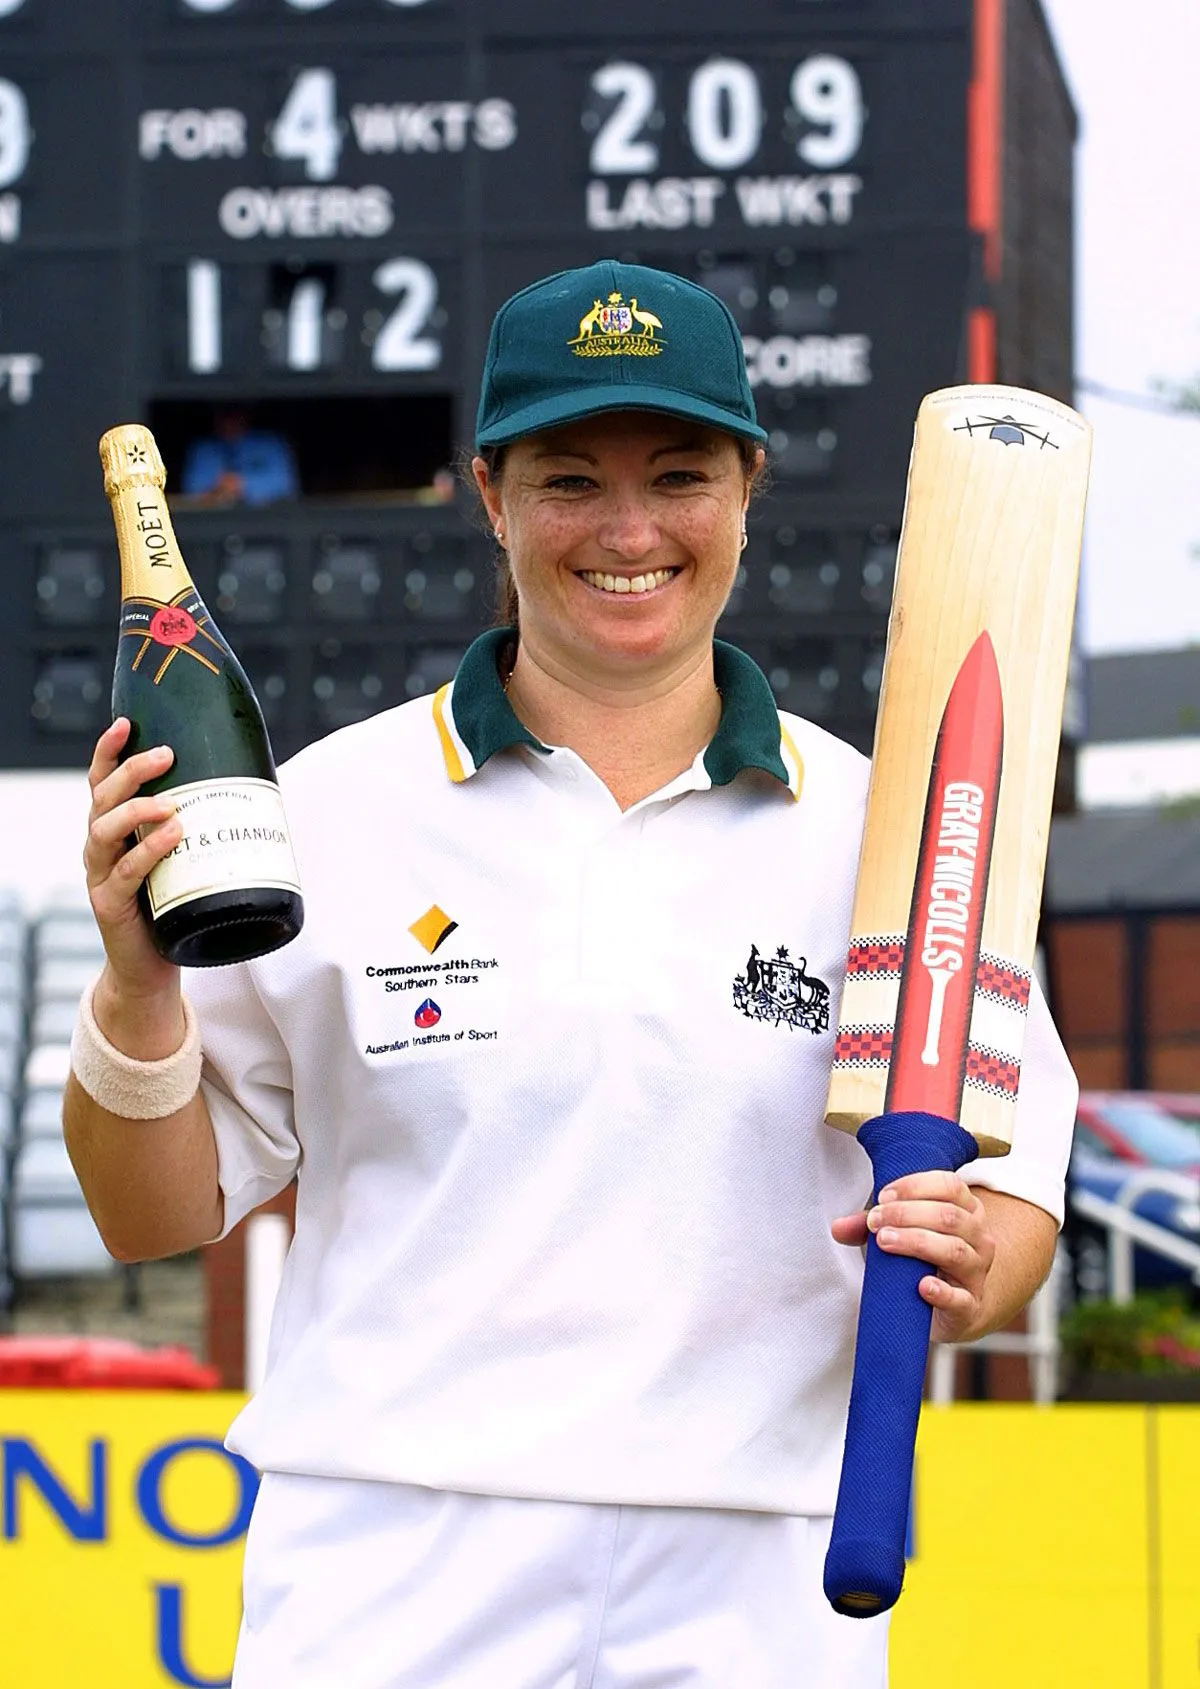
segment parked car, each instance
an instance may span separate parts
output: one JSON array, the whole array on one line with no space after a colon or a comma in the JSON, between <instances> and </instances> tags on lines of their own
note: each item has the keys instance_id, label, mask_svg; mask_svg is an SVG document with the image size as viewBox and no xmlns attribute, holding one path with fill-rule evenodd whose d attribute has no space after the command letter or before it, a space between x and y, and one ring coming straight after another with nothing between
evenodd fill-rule
<instances>
[{"instance_id":1,"label":"parked car","mask_svg":"<svg viewBox=\"0 0 1200 1689\"><path fill-rule=\"evenodd\" d=\"M1094 1209L1096 1201L1111 1203L1130 1197L1132 1212L1170 1238L1200 1248L1200 1096L1144 1092L1086 1092L1081 1095L1068 1178L1068 1206L1064 1237L1070 1256L1075 1293L1088 1300L1106 1296L1109 1288L1109 1231ZM1194 1267L1139 1242L1134 1251L1134 1280L1137 1290L1189 1284L1200 1298ZM1144 1182L1146 1187L1135 1191L1130 1181Z\"/></svg>"},{"instance_id":2,"label":"parked car","mask_svg":"<svg viewBox=\"0 0 1200 1689\"><path fill-rule=\"evenodd\" d=\"M1080 1097L1075 1130L1075 1145L1099 1155L1108 1155L1121 1162L1200 1174L1200 1096L1147 1092L1083 1092Z\"/></svg>"}]
</instances>

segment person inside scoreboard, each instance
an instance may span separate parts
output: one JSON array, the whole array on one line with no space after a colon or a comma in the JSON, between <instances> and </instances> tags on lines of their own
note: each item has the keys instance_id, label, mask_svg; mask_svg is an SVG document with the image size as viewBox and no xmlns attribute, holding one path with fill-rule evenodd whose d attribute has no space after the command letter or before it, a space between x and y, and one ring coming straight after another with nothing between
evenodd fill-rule
<instances>
[{"instance_id":1,"label":"person inside scoreboard","mask_svg":"<svg viewBox=\"0 0 1200 1689\"><path fill-rule=\"evenodd\" d=\"M939 1341L967 1340L1008 1322L1050 1269L1077 1088L1041 995L1034 988L1012 1154L902 1181L867 1214L871 1168L858 1143L822 1124L867 783L867 759L808 721L779 710L763 673L714 632L740 566L765 457L737 327L718 298L675 274L607 261L537 281L497 313L484 369L473 472L499 551L503 621L472 644L449 686L312 744L279 771L307 905L301 936L258 961L181 976L153 951L135 903L138 881L179 839L168 807L137 792L169 763L169 747L118 761L127 726L118 720L97 743L85 870L109 961L82 1007L66 1104L67 1141L103 1236L122 1259L169 1254L217 1238L297 1177L296 1230L274 1316L267 1379L233 1425L229 1443L264 1474L247 1541L236 1689L662 1689L860 1689L886 1682L887 1619L838 1616L820 1587L840 1462L865 1239L931 1264L920 1285Z\"/></svg>"},{"instance_id":2,"label":"person inside scoreboard","mask_svg":"<svg viewBox=\"0 0 1200 1689\"><path fill-rule=\"evenodd\" d=\"M212 436L192 442L186 453L181 478L181 494L196 503L222 506L242 504L257 507L298 496L300 488L296 461L290 445L282 435L266 429L252 428L248 412L242 407L224 407L216 413Z\"/></svg>"}]
</instances>

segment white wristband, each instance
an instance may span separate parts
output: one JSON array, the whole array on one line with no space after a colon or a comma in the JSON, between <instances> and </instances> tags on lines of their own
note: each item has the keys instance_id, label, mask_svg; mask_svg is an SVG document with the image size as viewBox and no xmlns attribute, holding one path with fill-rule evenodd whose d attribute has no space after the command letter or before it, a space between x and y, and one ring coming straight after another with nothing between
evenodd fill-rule
<instances>
[{"instance_id":1,"label":"white wristband","mask_svg":"<svg viewBox=\"0 0 1200 1689\"><path fill-rule=\"evenodd\" d=\"M157 1120L175 1113L193 1099L200 1085L202 1057L198 1020L186 996L182 999L186 1031L181 1047L168 1057L150 1061L138 1061L115 1048L97 1026L92 1002L96 982L92 983L82 997L71 1043L71 1066L78 1083L100 1106L118 1117L135 1120Z\"/></svg>"}]
</instances>

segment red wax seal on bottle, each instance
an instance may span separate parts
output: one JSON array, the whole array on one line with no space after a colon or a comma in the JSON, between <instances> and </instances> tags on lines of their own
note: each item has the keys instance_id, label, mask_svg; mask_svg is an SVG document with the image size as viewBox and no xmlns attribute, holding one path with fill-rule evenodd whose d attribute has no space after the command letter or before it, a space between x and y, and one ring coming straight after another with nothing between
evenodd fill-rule
<instances>
[{"instance_id":1,"label":"red wax seal on bottle","mask_svg":"<svg viewBox=\"0 0 1200 1689\"><path fill-rule=\"evenodd\" d=\"M157 642L167 646L179 646L189 644L195 637L197 625L191 614L179 606L164 606L156 612L149 625L150 636Z\"/></svg>"}]
</instances>

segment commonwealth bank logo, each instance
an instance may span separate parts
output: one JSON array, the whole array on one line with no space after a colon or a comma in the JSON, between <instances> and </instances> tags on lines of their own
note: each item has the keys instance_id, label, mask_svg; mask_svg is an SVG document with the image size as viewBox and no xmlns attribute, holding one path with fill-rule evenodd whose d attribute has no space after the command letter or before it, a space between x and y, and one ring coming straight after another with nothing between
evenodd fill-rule
<instances>
[{"instance_id":1,"label":"commonwealth bank logo","mask_svg":"<svg viewBox=\"0 0 1200 1689\"><path fill-rule=\"evenodd\" d=\"M620 291L610 293L606 302L595 299L591 310L580 320L578 336L567 343L578 357L625 356L657 356L665 343L657 337L663 322L653 313L640 307L636 296L626 303Z\"/></svg>"},{"instance_id":2,"label":"commonwealth bank logo","mask_svg":"<svg viewBox=\"0 0 1200 1689\"><path fill-rule=\"evenodd\" d=\"M432 956L458 926L436 903L428 909L419 919L410 925L408 930L431 956Z\"/></svg>"}]
</instances>

